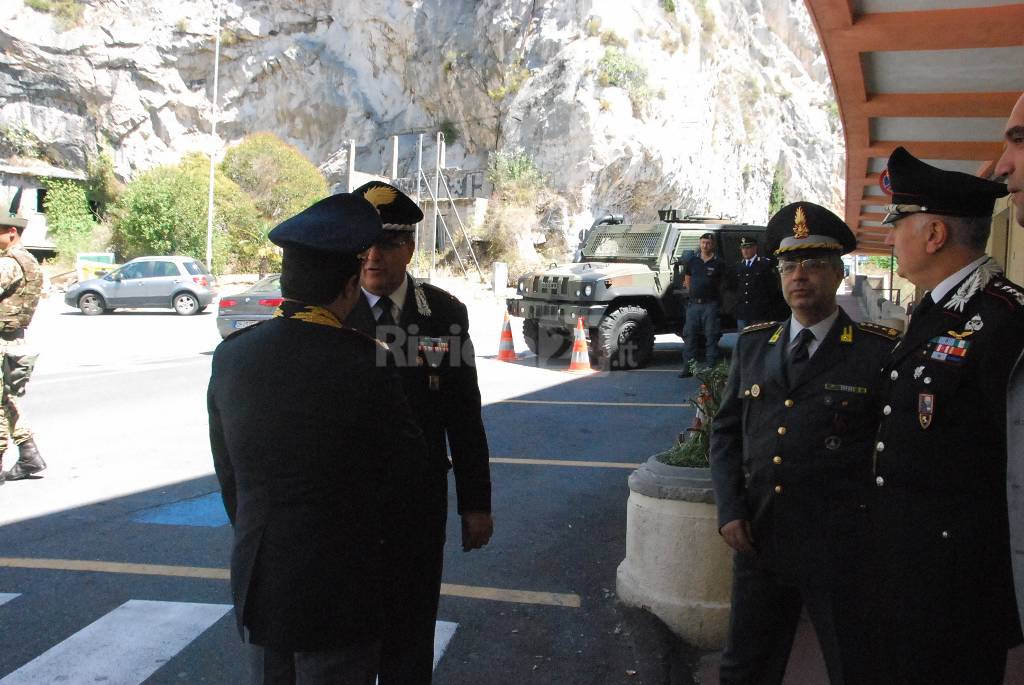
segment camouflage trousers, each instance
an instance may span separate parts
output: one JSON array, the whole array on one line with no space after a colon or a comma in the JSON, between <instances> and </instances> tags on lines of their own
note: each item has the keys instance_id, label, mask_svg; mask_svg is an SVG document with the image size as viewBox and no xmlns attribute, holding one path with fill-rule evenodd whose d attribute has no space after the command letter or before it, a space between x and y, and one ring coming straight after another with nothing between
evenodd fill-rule
<instances>
[{"instance_id":1,"label":"camouflage trousers","mask_svg":"<svg viewBox=\"0 0 1024 685\"><path fill-rule=\"evenodd\" d=\"M22 415L18 405L17 398L23 395L36 361L36 355L18 355L4 350L0 364L3 376L2 395L3 418L0 422L0 460L12 441L16 446L34 437L31 431L22 420Z\"/></svg>"}]
</instances>

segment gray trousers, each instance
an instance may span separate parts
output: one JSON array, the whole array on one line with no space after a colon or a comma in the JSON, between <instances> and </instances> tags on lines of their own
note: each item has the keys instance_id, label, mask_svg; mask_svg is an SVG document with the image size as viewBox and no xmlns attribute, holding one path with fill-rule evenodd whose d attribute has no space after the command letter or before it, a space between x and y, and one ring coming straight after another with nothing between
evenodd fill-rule
<instances>
[{"instance_id":1,"label":"gray trousers","mask_svg":"<svg viewBox=\"0 0 1024 685\"><path fill-rule=\"evenodd\" d=\"M250 685L374 685L377 675L380 652L380 642L360 644L340 649L309 652L287 652L250 644Z\"/></svg>"}]
</instances>

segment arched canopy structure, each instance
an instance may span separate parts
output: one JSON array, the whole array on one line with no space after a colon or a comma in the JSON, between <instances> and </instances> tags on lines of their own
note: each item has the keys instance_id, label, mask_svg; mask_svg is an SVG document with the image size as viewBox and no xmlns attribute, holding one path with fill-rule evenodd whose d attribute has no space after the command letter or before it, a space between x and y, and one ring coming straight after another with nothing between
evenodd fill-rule
<instances>
[{"instance_id":1,"label":"arched canopy structure","mask_svg":"<svg viewBox=\"0 0 1024 685\"><path fill-rule=\"evenodd\" d=\"M1024 89L1024 4L997 4L991 0L805 0L819 35L831 73L847 144L845 219L858 238L859 252L889 253L883 243L887 229L880 222L887 199L877 182L891 150L902 144L916 156L943 168L988 175L1001 152L1004 123L1016 99Z\"/></svg>"}]
</instances>

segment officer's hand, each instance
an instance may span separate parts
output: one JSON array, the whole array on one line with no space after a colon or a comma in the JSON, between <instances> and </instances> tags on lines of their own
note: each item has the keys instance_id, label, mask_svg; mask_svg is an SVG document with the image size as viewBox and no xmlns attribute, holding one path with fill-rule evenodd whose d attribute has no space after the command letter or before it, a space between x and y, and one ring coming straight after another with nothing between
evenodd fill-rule
<instances>
[{"instance_id":1,"label":"officer's hand","mask_svg":"<svg viewBox=\"0 0 1024 685\"><path fill-rule=\"evenodd\" d=\"M480 548L487 544L493 533L493 520L490 512L467 512L462 515L462 547L464 552Z\"/></svg>"},{"instance_id":2,"label":"officer's hand","mask_svg":"<svg viewBox=\"0 0 1024 685\"><path fill-rule=\"evenodd\" d=\"M751 534L749 521L740 519L729 522L723 526L720 531L727 544L735 550L745 554L755 554L756 551L753 546L753 538Z\"/></svg>"}]
</instances>

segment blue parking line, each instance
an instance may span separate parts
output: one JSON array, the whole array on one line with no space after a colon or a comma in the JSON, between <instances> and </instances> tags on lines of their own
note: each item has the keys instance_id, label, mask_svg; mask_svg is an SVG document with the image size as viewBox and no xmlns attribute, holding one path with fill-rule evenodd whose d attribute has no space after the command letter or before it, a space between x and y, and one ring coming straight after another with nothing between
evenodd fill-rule
<instances>
[{"instance_id":1,"label":"blue parking line","mask_svg":"<svg viewBox=\"0 0 1024 685\"><path fill-rule=\"evenodd\" d=\"M205 527L219 527L229 523L219 491L206 495L146 509L136 513L132 520L139 522L166 525L175 525Z\"/></svg>"}]
</instances>

